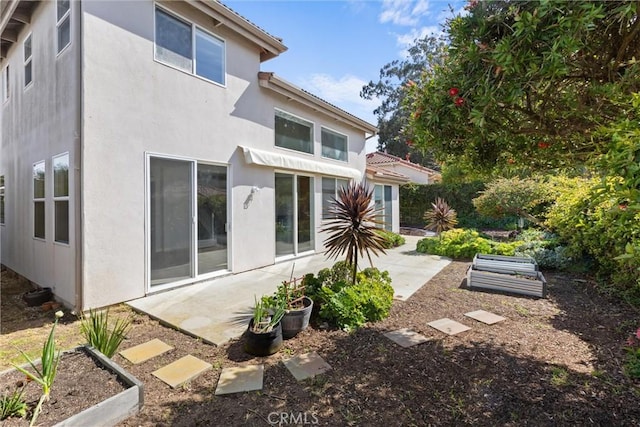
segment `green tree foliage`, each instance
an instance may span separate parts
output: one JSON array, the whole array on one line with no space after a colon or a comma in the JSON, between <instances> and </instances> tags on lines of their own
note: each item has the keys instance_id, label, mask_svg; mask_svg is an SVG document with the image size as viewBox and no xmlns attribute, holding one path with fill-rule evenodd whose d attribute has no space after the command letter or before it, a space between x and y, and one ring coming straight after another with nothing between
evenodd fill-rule
<instances>
[{"instance_id":1,"label":"green tree foliage","mask_svg":"<svg viewBox=\"0 0 640 427\"><path fill-rule=\"evenodd\" d=\"M536 223L541 222L538 218L552 201L553 195L546 183L539 179L529 178L501 178L488 183L479 197L472 200L477 211L482 215L497 218L502 218L516 215Z\"/></svg>"},{"instance_id":2,"label":"green tree foliage","mask_svg":"<svg viewBox=\"0 0 640 427\"><path fill-rule=\"evenodd\" d=\"M467 7L469 13L448 21L446 28L450 42L444 62L425 69L417 83L406 88L405 104L411 111L409 126L416 144L424 150L434 153L441 162L455 160L478 169L530 168L537 170L580 165L605 152L608 144L607 137L597 130L616 121L622 116L632 119L626 107L631 94L640 90L640 36L639 1L604 1L594 2L561 0L483 1L472 0Z\"/></svg>"},{"instance_id":3,"label":"green tree foliage","mask_svg":"<svg viewBox=\"0 0 640 427\"><path fill-rule=\"evenodd\" d=\"M403 104L407 92L403 89L420 78L421 74L425 68L433 68L434 65L442 62L445 45L443 41L432 36L423 38L416 40L415 44L408 51L408 57L404 60L394 60L381 68L379 80L375 84L372 80L362 89L360 96L365 99L371 99L378 98L382 100L381 104L374 112L378 120L378 149L403 158L409 153L412 161L430 167L437 167L431 155L419 150L405 130L410 112Z\"/></svg>"}]
</instances>

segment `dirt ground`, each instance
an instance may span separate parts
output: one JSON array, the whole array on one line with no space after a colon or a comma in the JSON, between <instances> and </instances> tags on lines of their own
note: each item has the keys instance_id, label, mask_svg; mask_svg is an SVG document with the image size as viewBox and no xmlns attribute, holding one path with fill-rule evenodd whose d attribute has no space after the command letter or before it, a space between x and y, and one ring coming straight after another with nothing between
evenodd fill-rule
<instances>
[{"instance_id":1,"label":"dirt ground","mask_svg":"<svg viewBox=\"0 0 640 427\"><path fill-rule=\"evenodd\" d=\"M351 333L311 327L286 343L284 349L269 358L255 358L243 352L241 338L218 348L163 326L144 315L136 314L133 327L121 350L157 337L174 347L173 351L135 366L116 354L113 359L145 384L145 405L141 413L124 421L121 426L216 426L305 425L348 426L503 425L507 426L610 425L640 425L640 383L623 376L624 346L627 337L640 326L638 311L598 294L588 278L565 273L544 272L548 282L548 298L540 299L466 290L462 285L469 263L453 262L405 302L395 301L389 318ZM2 330L0 348L5 349L9 343L22 342L26 334L33 341L33 330L41 332L43 342L54 315L31 309L23 310L23 316L5 317L6 299L19 308L21 301L8 294L7 278L2 277ZM222 368L265 363L263 391L221 396L213 396ZM189 353L212 364L213 369L175 390L151 375L153 371ZM314 350L333 367L331 371L298 383L282 364L282 359ZM384 332L407 327L429 338L427 343L404 349L383 336ZM428 326L427 322L445 317L464 323L472 329L455 336L446 336ZM503 322L488 326L463 315L480 308L508 318ZM61 334L73 342L77 323L61 324ZM103 387L104 379L92 380L89 372L82 379L97 388ZM61 396L70 384L58 380L53 387ZM7 352L0 361L5 367L9 358L16 356ZM119 308L118 315L126 314L126 309Z\"/></svg>"}]
</instances>

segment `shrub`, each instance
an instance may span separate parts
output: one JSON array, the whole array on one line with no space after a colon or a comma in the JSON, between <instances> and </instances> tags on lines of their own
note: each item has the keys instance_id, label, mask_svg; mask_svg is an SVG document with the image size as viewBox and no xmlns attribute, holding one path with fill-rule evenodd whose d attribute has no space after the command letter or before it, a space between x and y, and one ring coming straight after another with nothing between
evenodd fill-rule
<instances>
[{"instance_id":1,"label":"shrub","mask_svg":"<svg viewBox=\"0 0 640 427\"><path fill-rule=\"evenodd\" d=\"M315 276L309 273L304 280L308 294L320 308L318 314L320 318L342 329L349 331L357 328L368 322L381 320L387 317L392 303L394 293L388 272L381 272L375 268L367 268L356 274L356 285L352 284L351 270L346 262L338 262L330 269L323 269Z\"/></svg>"},{"instance_id":2,"label":"shrub","mask_svg":"<svg viewBox=\"0 0 640 427\"><path fill-rule=\"evenodd\" d=\"M451 208L445 200L439 197L438 197L432 205L432 209L425 211L424 218L427 223L425 229L439 233L452 229L457 225L457 214L455 210Z\"/></svg>"},{"instance_id":3,"label":"shrub","mask_svg":"<svg viewBox=\"0 0 640 427\"><path fill-rule=\"evenodd\" d=\"M533 258L537 263L540 268L549 269L565 269L571 261L568 249L560 244L560 240L558 236L552 233L540 230L533 229L529 229L522 232L519 236L519 240L524 242L516 248L514 255L519 256L527 256Z\"/></svg>"},{"instance_id":4,"label":"shrub","mask_svg":"<svg viewBox=\"0 0 640 427\"><path fill-rule=\"evenodd\" d=\"M440 238L432 237L426 238L418 241L417 248L418 252L450 257L456 259L472 259L477 253L507 255L514 255L515 248L523 243L519 241L513 242L495 242L487 238L482 236L476 230L462 229L454 229L442 233Z\"/></svg>"},{"instance_id":5,"label":"shrub","mask_svg":"<svg viewBox=\"0 0 640 427\"><path fill-rule=\"evenodd\" d=\"M112 328L110 327L109 316L109 310L104 311L99 311L89 310L89 316L82 314L80 318L81 322L80 325L82 334L89 344L109 358L113 356L124 339L130 327L131 321L131 317L124 319L117 319Z\"/></svg>"},{"instance_id":6,"label":"shrub","mask_svg":"<svg viewBox=\"0 0 640 427\"><path fill-rule=\"evenodd\" d=\"M540 221L536 218L542 216L552 199L552 194L545 182L531 178L522 179L518 178L500 178L486 185L485 191L481 191L480 196L473 199L473 204L478 212L482 215L494 218L501 218L512 216L523 218L535 223Z\"/></svg>"},{"instance_id":7,"label":"shrub","mask_svg":"<svg viewBox=\"0 0 640 427\"><path fill-rule=\"evenodd\" d=\"M403 245L405 242L405 238L398 234L393 232L381 229L375 231L384 239L383 245L385 249L389 249Z\"/></svg>"}]
</instances>

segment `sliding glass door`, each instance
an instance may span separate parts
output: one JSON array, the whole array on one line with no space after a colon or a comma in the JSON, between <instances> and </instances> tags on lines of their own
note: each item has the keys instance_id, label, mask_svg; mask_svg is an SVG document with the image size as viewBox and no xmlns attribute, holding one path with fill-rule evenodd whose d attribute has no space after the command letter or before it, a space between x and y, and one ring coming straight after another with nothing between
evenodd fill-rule
<instances>
[{"instance_id":1,"label":"sliding glass door","mask_svg":"<svg viewBox=\"0 0 640 427\"><path fill-rule=\"evenodd\" d=\"M294 256L314 249L313 190L313 177L280 173L275 173L275 213L276 257Z\"/></svg>"},{"instance_id":2,"label":"sliding glass door","mask_svg":"<svg viewBox=\"0 0 640 427\"><path fill-rule=\"evenodd\" d=\"M227 269L227 238L226 229L227 207L227 176L226 167L196 163L195 161L150 157L149 162L149 253L150 283L151 287L181 282L203 275Z\"/></svg>"}]
</instances>

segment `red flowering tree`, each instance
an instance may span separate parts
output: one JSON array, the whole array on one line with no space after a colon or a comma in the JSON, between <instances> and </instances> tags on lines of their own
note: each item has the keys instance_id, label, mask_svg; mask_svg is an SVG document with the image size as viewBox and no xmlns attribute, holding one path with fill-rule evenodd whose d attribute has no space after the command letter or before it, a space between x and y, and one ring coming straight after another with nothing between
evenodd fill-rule
<instances>
[{"instance_id":1,"label":"red flowering tree","mask_svg":"<svg viewBox=\"0 0 640 427\"><path fill-rule=\"evenodd\" d=\"M596 131L623 117L628 109L631 93L640 91L640 36L639 1L614 1L598 2L521 0L517 1L474 1L468 4L468 14L449 20L446 25L449 46L443 62L425 69L416 84L406 88L405 106L410 111L420 111L419 115L410 116L408 128L417 147L433 152L443 162L454 160L480 170L524 168L542 170L581 165L606 151L609 139Z\"/></svg>"}]
</instances>

